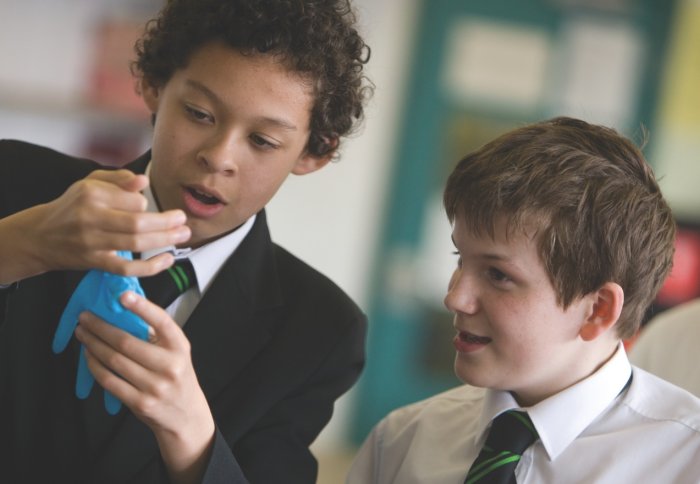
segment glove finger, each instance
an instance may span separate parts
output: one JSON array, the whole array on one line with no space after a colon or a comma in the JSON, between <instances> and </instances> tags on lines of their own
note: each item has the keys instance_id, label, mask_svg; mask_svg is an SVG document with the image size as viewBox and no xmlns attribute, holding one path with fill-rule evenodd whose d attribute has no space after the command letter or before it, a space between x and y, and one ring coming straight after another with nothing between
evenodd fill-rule
<instances>
[{"instance_id":1,"label":"glove finger","mask_svg":"<svg viewBox=\"0 0 700 484\"><path fill-rule=\"evenodd\" d=\"M104 401L105 407L107 411L110 415L116 415L119 411L121 407L121 401L110 392L106 390L104 392Z\"/></svg>"}]
</instances>

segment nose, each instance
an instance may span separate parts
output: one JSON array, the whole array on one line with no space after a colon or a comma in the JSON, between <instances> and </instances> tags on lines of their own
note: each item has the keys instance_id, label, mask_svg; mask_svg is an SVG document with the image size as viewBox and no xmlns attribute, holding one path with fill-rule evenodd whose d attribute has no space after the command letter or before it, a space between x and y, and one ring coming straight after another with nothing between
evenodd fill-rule
<instances>
[{"instance_id":1,"label":"nose","mask_svg":"<svg viewBox=\"0 0 700 484\"><path fill-rule=\"evenodd\" d=\"M233 176L238 170L238 157L239 153L235 136L224 134L214 136L201 148L197 154L197 160L200 165L210 172L215 173L219 173L225 176Z\"/></svg>"},{"instance_id":2,"label":"nose","mask_svg":"<svg viewBox=\"0 0 700 484\"><path fill-rule=\"evenodd\" d=\"M454 272L448 286L448 290L444 300L445 307L451 312L455 314L459 313L474 314L479 311L479 301L477 288L472 278L465 274L458 267Z\"/></svg>"}]
</instances>

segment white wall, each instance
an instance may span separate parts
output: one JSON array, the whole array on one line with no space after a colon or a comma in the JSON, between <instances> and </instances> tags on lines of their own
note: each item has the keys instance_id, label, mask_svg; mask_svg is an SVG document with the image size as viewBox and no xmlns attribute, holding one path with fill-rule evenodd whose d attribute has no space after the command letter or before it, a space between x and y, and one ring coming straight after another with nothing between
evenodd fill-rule
<instances>
[{"instance_id":1,"label":"white wall","mask_svg":"<svg viewBox=\"0 0 700 484\"><path fill-rule=\"evenodd\" d=\"M377 88L367 110L363 130L343 143L341 161L329 165L321 171L308 176L290 177L269 206L268 212L273 239L326 274L340 286L367 312L369 299L369 283L372 272L372 263L379 236L387 193L386 188L394 155L398 124L409 65L416 6L416 0L355 0L364 34L372 52L367 72ZM314 445L318 451L333 450L344 445L343 437L354 395L352 391L338 401L333 419Z\"/></svg>"}]
</instances>

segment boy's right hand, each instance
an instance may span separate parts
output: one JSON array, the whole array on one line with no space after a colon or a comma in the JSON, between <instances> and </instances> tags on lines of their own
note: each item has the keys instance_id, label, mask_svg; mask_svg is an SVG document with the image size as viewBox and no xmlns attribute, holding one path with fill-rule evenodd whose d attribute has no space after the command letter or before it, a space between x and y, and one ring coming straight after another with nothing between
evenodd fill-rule
<instances>
[{"instance_id":1,"label":"boy's right hand","mask_svg":"<svg viewBox=\"0 0 700 484\"><path fill-rule=\"evenodd\" d=\"M52 270L74 270L99 269L121 275L144 276L156 274L173 263L171 254L163 254L147 260L128 261L116 255L117 250L136 252L182 243L189 239L191 230L185 225L186 216L180 209L158 213L146 212L147 199L140 193L148 184L148 177L125 170L98 170L70 186L63 195L52 201L17 213L0 221L0 248L5 255L1 257L0 283L11 282Z\"/></svg>"}]
</instances>

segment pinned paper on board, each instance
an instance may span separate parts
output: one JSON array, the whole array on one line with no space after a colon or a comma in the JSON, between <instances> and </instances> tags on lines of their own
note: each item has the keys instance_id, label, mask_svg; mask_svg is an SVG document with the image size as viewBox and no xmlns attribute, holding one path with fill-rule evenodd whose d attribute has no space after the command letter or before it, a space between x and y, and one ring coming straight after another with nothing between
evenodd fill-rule
<instances>
[{"instance_id":1,"label":"pinned paper on board","mask_svg":"<svg viewBox=\"0 0 700 484\"><path fill-rule=\"evenodd\" d=\"M544 91L551 48L551 42L547 32L536 27L486 20L482 20L471 17L456 22L448 34L445 69L443 81L448 95L456 100L469 104L483 104L507 106L509 110L533 110L538 108Z\"/></svg>"}]
</instances>

